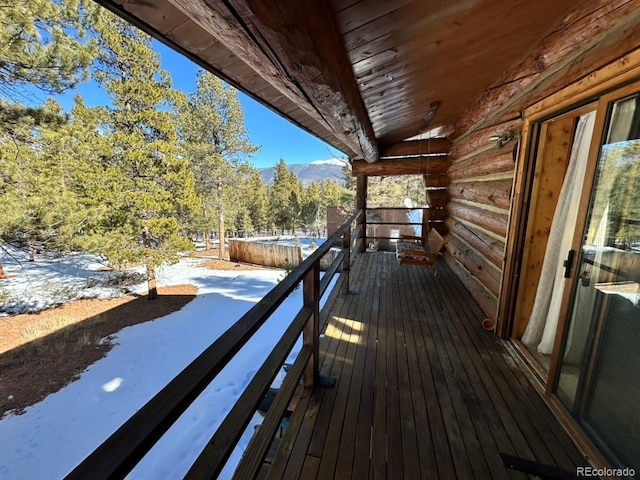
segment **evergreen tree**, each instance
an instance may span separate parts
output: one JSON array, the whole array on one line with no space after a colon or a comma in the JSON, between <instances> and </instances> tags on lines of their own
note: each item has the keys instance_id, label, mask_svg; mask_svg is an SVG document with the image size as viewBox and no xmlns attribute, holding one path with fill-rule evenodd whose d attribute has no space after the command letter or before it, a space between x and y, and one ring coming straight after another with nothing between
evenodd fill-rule
<instances>
[{"instance_id":1,"label":"evergreen tree","mask_svg":"<svg viewBox=\"0 0 640 480\"><path fill-rule=\"evenodd\" d=\"M254 168L250 173L245 188L243 189L246 200L247 198L246 208L250 218L251 224L257 232L265 231L268 226L268 206L267 189L258 170Z\"/></svg>"},{"instance_id":2,"label":"evergreen tree","mask_svg":"<svg viewBox=\"0 0 640 480\"><path fill-rule=\"evenodd\" d=\"M186 154L196 179L196 187L202 201L199 211L199 224L204 228L207 241L213 227L217 226L220 245L218 257L223 258L225 233L225 215L233 219L237 213L238 195L243 174L247 167L245 158L259 149L250 143L244 124L244 116L236 91L208 72L200 71L198 75L196 92L185 97L179 108L180 133L185 145Z\"/></svg>"},{"instance_id":3,"label":"evergreen tree","mask_svg":"<svg viewBox=\"0 0 640 480\"><path fill-rule=\"evenodd\" d=\"M39 195L38 179L50 183L37 163L38 157L42 158L42 148L38 144L42 138L42 130L61 126L67 120L51 105L40 107L25 106L14 102L28 99L27 88L34 86L48 93L60 92L71 87L86 77L96 51L96 41L87 35L87 30L99 17L100 8L94 2L86 0L36 0L12 1L0 0L0 95L13 102L0 101L0 198L3 209L3 221L0 227L0 242L19 239L30 241L47 230L49 238L56 238L55 232L63 231L64 216L54 219L42 215L60 214L58 207L64 206L64 196L55 196L49 188L49 194ZM54 230L42 228L49 222ZM0 264L0 279L5 274ZM48 201L50 208L43 208Z\"/></svg>"},{"instance_id":4,"label":"evergreen tree","mask_svg":"<svg viewBox=\"0 0 640 480\"><path fill-rule=\"evenodd\" d=\"M314 182L304 189L304 193L303 197L304 199L301 210L301 222L306 232L313 230L317 231L319 228L319 218L321 214L322 196L320 185L318 183Z\"/></svg>"},{"instance_id":5,"label":"evergreen tree","mask_svg":"<svg viewBox=\"0 0 640 480\"><path fill-rule=\"evenodd\" d=\"M21 97L25 86L35 86L49 93L58 93L73 86L87 77L87 70L93 61L96 50L96 41L88 37L86 28L95 22L100 11L98 6L93 2L85 0L31 0L13 1L1 0L0 5L0 83L0 93L9 98Z\"/></svg>"},{"instance_id":6,"label":"evergreen tree","mask_svg":"<svg viewBox=\"0 0 640 480\"><path fill-rule=\"evenodd\" d=\"M34 116L19 105L5 104L4 112L11 112L11 120L5 118L4 128L0 134L0 202L3 206L3 220L0 224L0 241L17 242L30 250L30 260L34 260L34 252L44 250L50 251L69 250L76 230L77 212L74 192L67 187L67 166L65 143L61 141L65 127L61 107L51 99Z\"/></svg>"},{"instance_id":7,"label":"evergreen tree","mask_svg":"<svg viewBox=\"0 0 640 480\"><path fill-rule=\"evenodd\" d=\"M109 107L88 108L80 103L75 108L76 122L97 125L92 135L87 137L92 153L86 160L85 176L78 180L82 186L84 207L92 213L85 226L84 246L91 251L104 255L111 263L142 262L146 265L150 300L157 296L155 268L164 262L177 261L177 254L193 246L181 233L182 227L180 222L196 204L195 182L183 154L179 149L176 126L171 109L176 99L176 92L172 90L168 74L160 68L159 56L152 51L150 38L132 26L108 13L96 26L101 39L100 68L96 75L109 95L112 103Z\"/></svg>"},{"instance_id":8,"label":"evergreen tree","mask_svg":"<svg viewBox=\"0 0 640 480\"><path fill-rule=\"evenodd\" d=\"M296 175L287 168L285 160L281 158L276 165L274 170L274 182L270 188L268 198L269 202L270 222L283 233L287 230L294 231L296 227L300 225L301 221L300 217L302 200L302 189L299 181Z\"/></svg>"}]
</instances>

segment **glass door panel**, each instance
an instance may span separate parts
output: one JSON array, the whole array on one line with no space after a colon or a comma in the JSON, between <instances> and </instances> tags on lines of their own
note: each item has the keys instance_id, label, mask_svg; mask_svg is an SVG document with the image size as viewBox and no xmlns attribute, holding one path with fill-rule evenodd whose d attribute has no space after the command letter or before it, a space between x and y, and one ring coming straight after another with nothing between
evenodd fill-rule
<instances>
[{"instance_id":1,"label":"glass door panel","mask_svg":"<svg viewBox=\"0 0 640 480\"><path fill-rule=\"evenodd\" d=\"M640 192L640 119L639 96L635 95L612 103L609 108L607 125L598 161L586 222L584 239L577 266L579 276L574 286L568 326L565 332L556 392L588 434L614 465L640 467Z\"/></svg>"}]
</instances>

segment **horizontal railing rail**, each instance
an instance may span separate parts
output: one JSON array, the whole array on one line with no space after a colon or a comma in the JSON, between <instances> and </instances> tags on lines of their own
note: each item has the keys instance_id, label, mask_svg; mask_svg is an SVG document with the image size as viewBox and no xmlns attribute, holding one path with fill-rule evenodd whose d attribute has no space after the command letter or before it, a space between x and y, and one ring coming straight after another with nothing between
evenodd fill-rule
<instances>
[{"instance_id":1,"label":"horizontal railing rail","mask_svg":"<svg viewBox=\"0 0 640 480\"><path fill-rule=\"evenodd\" d=\"M432 228L441 231L445 231L444 222L447 216L446 210L442 208L420 207L413 208L401 207L367 207L365 210L366 214L365 219L360 225L366 233L361 235L364 244L368 246L376 245L372 248L379 248L377 243L382 242L382 246L380 248L393 250L395 241L399 240L401 231L403 227L409 227L414 235L414 227L421 226L423 231L426 224L430 230ZM408 216L404 219L399 216L398 212L403 212L408 213L416 210L422 210L422 221L411 221ZM408 233L405 229L404 233Z\"/></svg>"},{"instance_id":2,"label":"horizontal railing rail","mask_svg":"<svg viewBox=\"0 0 640 480\"><path fill-rule=\"evenodd\" d=\"M303 346L292 367L288 372L263 424L250 442L250 455L245 455L238 468L243 477L252 478L259 469L283 414L301 378L304 378L304 387L313 387L319 380L319 363L320 299L329 287L331 279L340 268L343 286L349 284L348 277L354 244L359 250L362 237L350 235L354 222L361 222L363 211L358 211L345 221L339 229L179 374L70 473L66 479L103 479L124 478L151 449L257 331L298 285L303 284L303 304L289 326L211 438L187 474L187 478L215 478L222 469L253 415L299 337L303 335ZM341 238L343 249L320 280L320 261Z\"/></svg>"}]
</instances>

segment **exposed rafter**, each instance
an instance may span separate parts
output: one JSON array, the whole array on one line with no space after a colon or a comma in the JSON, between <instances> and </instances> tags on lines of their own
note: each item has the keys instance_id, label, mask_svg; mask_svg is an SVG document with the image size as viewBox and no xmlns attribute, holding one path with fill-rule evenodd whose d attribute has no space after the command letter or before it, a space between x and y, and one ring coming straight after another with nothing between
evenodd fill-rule
<instances>
[{"instance_id":1,"label":"exposed rafter","mask_svg":"<svg viewBox=\"0 0 640 480\"><path fill-rule=\"evenodd\" d=\"M378 159L377 142L341 39L340 33L335 23L335 17L328 3L314 0L284 0L277 2L262 0L230 0L225 2L212 0L171 0L171 2L232 51L280 92L315 119L330 132L350 147L354 156L372 162ZM310 17L318 20L309 22Z\"/></svg>"}]
</instances>

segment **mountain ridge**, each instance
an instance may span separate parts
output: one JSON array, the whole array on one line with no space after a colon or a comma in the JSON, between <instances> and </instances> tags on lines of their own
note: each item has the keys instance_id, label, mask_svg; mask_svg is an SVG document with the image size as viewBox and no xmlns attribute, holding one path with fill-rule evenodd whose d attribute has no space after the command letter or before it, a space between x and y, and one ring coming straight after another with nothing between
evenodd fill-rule
<instances>
[{"instance_id":1,"label":"mountain ridge","mask_svg":"<svg viewBox=\"0 0 640 480\"><path fill-rule=\"evenodd\" d=\"M338 182L343 186L345 182L342 168L345 163L339 160L333 159L331 160L319 160L308 163L287 165L288 169L297 175L300 182L303 186L307 186L314 182L318 183L324 180L333 180ZM273 184L275 167L258 168L261 177L267 186Z\"/></svg>"}]
</instances>

